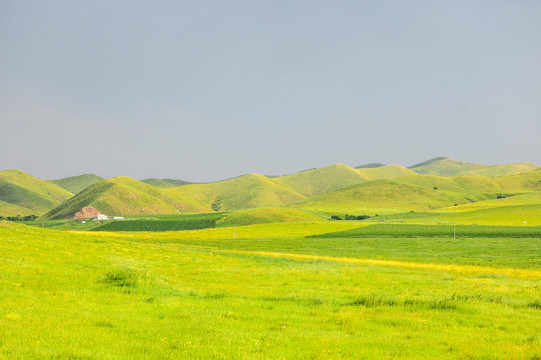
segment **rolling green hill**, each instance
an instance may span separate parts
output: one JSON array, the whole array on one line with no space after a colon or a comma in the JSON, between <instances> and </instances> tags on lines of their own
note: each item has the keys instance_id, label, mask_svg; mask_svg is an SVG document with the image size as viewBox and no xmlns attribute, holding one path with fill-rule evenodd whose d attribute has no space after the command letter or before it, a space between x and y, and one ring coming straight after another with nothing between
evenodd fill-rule
<instances>
[{"instance_id":1,"label":"rolling green hill","mask_svg":"<svg viewBox=\"0 0 541 360\"><path fill-rule=\"evenodd\" d=\"M30 209L19 206L2 201L0 201L0 216L4 217L20 215L31 215L35 213Z\"/></svg>"},{"instance_id":2,"label":"rolling green hill","mask_svg":"<svg viewBox=\"0 0 541 360\"><path fill-rule=\"evenodd\" d=\"M393 179L404 176L416 174L414 171L399 165L385 165L385 166L369 168L359 168L357 171L362 175L368 179L372 180L389 179Z\"/></svg>"},{"instance_id":3,"label":"rolling green hill","mask_svg":"<svg viewBox=\"0 0 541 360\"><path fill-rule=\"evenodd\" d=\"M214 209L226 211L264 207L273 207L282 206L305 200L306 197L288 187L265 176L257 174L249 174L235 178L214 183L185 185L185 186L168 189L170 193L180 194L193 199L208 206L214 205Z\"/></svg>"},{"instance_id":4,"label":"rolling green hill","mask_svg":"<svg viewBox=\"0 0 541 360\"><path fill-rule=\"evenodd\" d=\"M532 171L540 168L540 166L532 163L526 162L521 163L498 165L490 166L486 168L474 170L460 172L459 175L464 176L468 175L477 176L497 177L500 176L520 174Z\"/></svg>"},{"instance_id":5,"label":"rolling green hill","mask_svg":"<svg viewBox=\"0 0 541 360\"><path fill-rule=\"evenodd\" d=\"M209 212L210 208L190 198L179 193L174 193L153 186L128 177L115 177L115 178L103 180L90 186L45 215L45 219L58 219L65 218L86 206L92 206L107 215L114 216L148 214L168 214L186 212Z\"/></svg>"},{"instance_id":6,"label":"rolling green hill","mask_svg":"<svg viewBox=\"0 0 541 360\"><path fill-rule=\"evenodd\" d=\"M376 168L386 166L385 164L381 163L368 163L370 164L360 165L355 167L355 169L373 168Z\"/></svg>"},{"instance_id":7,"label":"rolling green hill","mask_svg":"<svg viewBox=\"0 0 541 360\"><path fill-rule=\"evenodd\" d=\"M103 179L102 177L92 174L84 174L76 176L53 180L49 181L65 189L74 194L78 193L89 186Z\"/></svg>"},{"instance_id":8,"label":"rolling green hill","mask_svg":"<svg viewBox=\"0 0 541 360\"><path fill-rule=\"evenodd\" d=\"M290 188L299 193L308 197L321 194L355 184L362 183L370 179L359 172L359 171L343 164L335 164L324 168L308 170L293 174L279 177L272 179L277 183Z\"/></svg>"},{"instance_id":9,"label":"rolling green hill","mask_svg":"<svg viewBox=\"0 0 541 360\"><path fill-rule=\"evenodd\" d=\"M378 180L355 185L315 197L297 206L304 208L327 212L344 210L355 211L361 211L372 208L381 213L383 208L386 212L423 211L486 200L495 199L503 194L507 195L541 191L541 169L526 173L493 178L476 176L442 177L431 175L411 175L389 180Z\"/></svg>"},{"instance_id":10,"label":"rolling green hill","mask_svg":"<svg viewBox=\"0 0 541 360\"><path fill-rule=\"evenodd\" d=\"M52 183L37 178L18 170L5 170L0 172L0 201L1 201L24 208L29 209L32 214L40 215L56 207L65 200L71 197L72 193ZM2 207L7 211L18 210L13 208L9 209L5 206Z\"/></svg>"},{"instance_id":11,"label":"rolling green hill","mask_svg":"<svg viewBox=\"0 0 541 360\"><path fill-rule=\"evenodd\" d=\"M230 214L226 222L248 224L252 222L293 221L300 219L304 221L315 221L320 218L307 210L329 214L378 215L431 211L425 216L434 217L436 211L464 219L468 216L490 223L483 216L501 219L507 208L522 219L527 210L541 203L541 169L535 169L537 165L526 163L479 167L475 164L463 163L444 158L437 158L417 165L413 168L448 173L470 168L466 173L486 175L444 176L416 174L413 170L397 165L389 165L356 169L340 164L304 171L290 175L273 177L251 174L213 183L189 184L180 180L162 179L150 179L140 181L127 177L119 177L97 181L99 177L89 174L51 181L44 181L17 170L7 170L0 172L0 215L5 216L36 214L40 215L47 212L45 219L64 219L86 206L91 206L110 216L157 214L173 214L193 212L230 211L254 209L259 210ZM77 191L88 183L92 183L75 195L60 186ZM500 173L523 172L518 174L501 176L489 176Z\"/></svg>"},{"instance_id":12,"label":"rolling green hill","mask_svg":"<svg viewBox=\"0 0 541 360\"><path fill-rule=\"evenodd\" d=\"M444 157L439 157L414 165L408 168L419 174L427 174L441 176L482 176L493 177L517 174L525 173L540 168L540 166L538 165L526 162L512 164L496 165L486 165L459 161Z\"/></svg>"},{"instance_id":13,"label":"rolling green hill","mask_svg":"<svg viewBox=\"0 0 541 360\"><path fill-rule=\"evenodd\" d=\"M164 188L164 189L169 188L186 185L192 183L185 181L181 180L167 179L163 179L149 178L151 179L140 180L143 182L157 187Z\"/></svg>"},{"instance_id":14,"label":"rolling green hill","mask_svg":"<svg viewBox=\"0 0 541 360\"><path fill-rule=\"evenodd\" d=\"M363 214L399 212L414 211L424 211L452 205L469 202L467 198L463 195L449 191L439 191L429 187L390 180L377 180L352 186L315 197L297 207L329 213L348 211L354 214Z\"/></svg>"},{"instance_id":15,"label":"rolling green hill","mask_svg":"<svg viewBox=\"0 0 541 360\"><path fill-rule=\"evenodd\" d=\"M408 168L419 174L425 174L441 176L453 176L457 175L462 172L477 170L482 169L489 167L488 165L477 164L459 161L444 157L436 157L438 158L431 159L425 162L414 165Z\"/></svg>"}]
</instances>

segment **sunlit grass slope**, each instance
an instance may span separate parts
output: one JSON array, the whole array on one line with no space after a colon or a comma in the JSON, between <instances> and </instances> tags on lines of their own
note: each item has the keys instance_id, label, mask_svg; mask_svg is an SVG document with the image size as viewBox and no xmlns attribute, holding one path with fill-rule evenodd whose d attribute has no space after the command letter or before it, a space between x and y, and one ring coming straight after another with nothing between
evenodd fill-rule
<instances>
[{"instance_id":1,"label":"sunlit grass slope","mask_svg":"<svg viewBox=\"0 0 541 360\"><path fill-rule=\"evenodd\" d=\"M409 168L420 174L427 174L441 176L483 176L492 177L519 174L528 172L539 168L541 166L527 162L511 164L495 165L486 165L459 161L443 157L438 157L419 164L414 165Z\"/></svg>"},{"instance_id":2,"label":"sunlit grass slope","mask_svg":"<svg viewBox=\"0 0 541 360\"><path fill-rule=\"evenodd\" d=\"M536 204L520 205L515 205L498 207L475 210L465 212L445 213L436 219L440 222L453 222L465 224L500 225L531 225L536 226L541 225L541 203Z\"/></svg>"},{"instance_id":3,"label":"sunlit grass slope","mask_svg":"<svg viewBox=\"0 0 541 360\"><path fill-rule=\"evenodd\" d=\"M214 202L216 209L225 211L263 207L272 207L281 206L305 200L306 197L291 189L274 181L265 176L256 174L250 174L239 177L214 183L200 184L193 184L175 188L167 189L172 194L181 194L194 199L210 207Z\"/></svg>"},{"instance_id":4,"label":"sunlit grass slope","mask_svg":"<svg viewBox=\"0 0 541 360\"><path fill-rule=\"evenodd\" d=\"M274 181L290 188L308 197L325 193L351 185L361 183L370 179L357 170L343 164L336 164L322 168L309 170L289 175L273 178Z\"/></svg>"},{"instance_id":5,"label":"sunlit grass slope","mask_svg":"<svg viewBox=\"0 0 541 360\"><path fill-rule=\"evenodd\" d=\"M30 209L22 207L2 201L0 201L0 216L7 217L7 216L24 215L30 215L34 212Z\"/></svg>"},{"instance_id":6,"label":"sunlit grass slope","mask_svg":"<svg viewBox=\"0 0 541 360\"><path fill-rule=\"evenodd\" d=\"M176 193L171 193L167 191L128 177L115 177L115 178L103 180L90 186L44 216L48 219L62 219L72 214L86 206L92 206L107 215L112 216L150 214L164 214L184 212L200 212L211 211L210 208L186 196Z\"/></svg>"},{"instance_id":7,"label":"sunlit grass slope","mask_svg":"<svg viewBox=\"0 0 541 360\"><path fill-rule=\"evenodd\" d=\"M258 209L243 210L231 213L223 218L218 224L220 226L246 225L268 223L293 222L304 222L325 221L326 219L309 211L287 208L262 208Z\"/></svg>"},{"instance_id":8,"label":"sunlit grass slope","mask_svg":"<svg viewBox=\"0 0 541 360\"><path fill-rule=\"evenodd\" d=\"M44 230L0 223L0 358L13 359L356 359L537 359L541 354L541 311L539 257L541 243L536 239L481 238L453 240L448 238L348 238L310 239L292 236L282 237L279 225L294 231L300 223L255 225L236 228L241 235L250 229L260 229L250 237L200 239L183 233L201 233L206 230L162 234L108 233L91 234ZM312 226L338 226L340 222L320 222Z\"/></svg>"},{"instance_id":9,"label":"sunlit grass slope","mask_svg":"<svg viewBox=\"0 0 541 360\"><path fill-rule=\"evenodd\" d=\"M17 206L29 209L33 214L40 215L56 207L62 202L72 196L73 194L57 185L51 183L37 178L18 170L5 170L0 172L0 200Z\"/></svg>"},{"instance_id":10,"label":"sunlit grass slope","mask_svg":"<svg viewBox=\"0 0 541 360\"><path fill-rule=\"evenodd\" d=\"M431 175L413 175L405 176L391 180L380 180L362 183L314 197L297 206L303 208L327 212L348 211L361 211L366 208L372 208L379 214L392 212L423 211L438 209L492 199L502 196L541 191L541 170L534 171L517 175L512 175L493 178L478 176L443 177ZM531 204L536 202L530 199Z\"/></svg>"},{"instance_id":11,"label":"sunlit grass slope","mask_svg":"<svg viewBox=\"0 0 541 360\"><path fill-rule=\"evenodd\" d=\"M375 208L380 214L384 208L389 212L401 212L415 210L429 210L452 205L456 203L462 203L469 202L464 195L454 192L437 190L432 187L393 180L379 180L352 186L315 197L303 204L299 205L299 207L327 212L332 211L362 211L366 208Z\"/></svg>"},{"instance_id":12,"label":"sunlit grass slope","mask_svg":"<svg viewBox=\"0 0 541 360\"><path fill-rule=\"evenodd\" d=\"M276 182L291 188L297 192L309 197L319 195L349 186L373 180L384 179L392 179L407 175L417 174L414 171L398 165L385 165L377 167L355 169L343 164L336 164L322 168L309 170L289 175L273 178Z\"/></svg>"},{"instance_id":13,"label":"sunlit grass slope","mask_svg":"<svg viewBox=\"0 0 541 360\"><path fill-rule=\"evenodd\" d=\"M422 174L427 174L441 176L453 176L457 175L462 172L483 169L489 167L489 165L478 164L454 160L449 158L443 157L438 157L431 160L408 167L417 173Z\"/></svg>"},{"instance_id":14,"label":"sunlit grass slope","mask_svg":"<svg viewBox=\"0 0 541 360\"><path fill-rule=\"evenodd\" d=\"M514 206L521 205L536 205L541 204L541 191L536 191L529 193L523 193L516 195L482 201L444 208L443 208L438 211L447 212L466 212L486 209L493 208Z\"/></svg>"},{"instance_id":15,"label":"sunlit grass slope","mask_svg":"<svg viewBox=\"0 0 541 360\"><path fill-rule=\"evenodd\" d=\"M102 177L92 174L85 174L76 176L53 180L49 181L69 191L74 194L76 194L83 190L89 186L103 179Z\"/></svg>"},{"instance_id":16,"label":"sunlit grass slope","mask_svg":"<svg viewBox=\"0 0 541 360\"><path fill-rule=\"evenodd\" d=\"M372 180L389 179L393 179L404 176L408 175L412 175L416 174L414 171L399 165L385 165L385 166L370 168L358 168L357 171L362 175L368 179Z\"/></svg>"},{"instance_id":17,"label":"sunlit grass slope","mask_svg":"<svg viewBox=\"0 0 541 360\"><path fill-rule=\"evenodd\" d=\"M461 172L459 175L464 176L468 175L479 176L485 176L492 177L510 175L520 174L532 171L540 168L540 166L532 163L526 162L521 162L521 163L498 165L490 166L486 168Z\"/></svg>"}]
</instances>

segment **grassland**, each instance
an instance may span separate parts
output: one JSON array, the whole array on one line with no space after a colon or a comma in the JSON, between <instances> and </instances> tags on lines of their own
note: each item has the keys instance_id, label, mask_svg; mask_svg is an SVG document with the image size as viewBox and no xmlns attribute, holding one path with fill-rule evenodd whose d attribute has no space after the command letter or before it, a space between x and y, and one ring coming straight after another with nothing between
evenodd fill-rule
<instances>
[{"instance_id":1,"label":"grassland","mask_svg":"<svg viewBox=\"0 0 541 360\"><path fill-rule=\"evenodd\" d=\"M285 208L263 208L261 209L253 209L234 212L225 217L219 222L220 226L247 225L269 223L300 222L308 222L323 221L327 219L317 214L304 210Z\"/></svg>"},{"instance_id":2,"label":"grassland","mask_svg":"<svg viewBox=\"0 0 541 360\"><path fill-rule=\"evenodd\" d=\"M417 237L422 238L435 237L442 238L446 237L475 238L496 238L500 237L505 238L541 238L541 226L534 227L504 226L456 225L419 225L387 224L373 224L363 226L355 229L331 233L327 233L313 236L313 237L324 238L340 237L345 238L371 238L382 237L387 238L410 237L408 238Z\"/></svg>"},{"instance_id":3,"label":"grassland","mask_svg":"<svg viewBox=\"0 0 541 360\"><path fill-rule=\"evenodd\" d=\"M305 236L358 228L363 221L267 224L236 227L237 237L233 242L231 227L163 233L65 232L0 222L0 359L162 359L166 358L277 359L365 359L384 358L413 359L538 359L541 355L541 240L537 238L482 237L453 239L448 237L397 238L393 237L309 238Z\"/></svg>"}]
</instances>

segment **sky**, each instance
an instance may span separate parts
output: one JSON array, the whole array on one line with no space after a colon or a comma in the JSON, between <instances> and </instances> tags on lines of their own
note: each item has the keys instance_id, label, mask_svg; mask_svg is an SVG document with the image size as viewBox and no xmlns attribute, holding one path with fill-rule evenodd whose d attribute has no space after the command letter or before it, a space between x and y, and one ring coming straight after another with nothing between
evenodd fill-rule
<instances>
[{"instance_id":1,"label":"sky","mask_svg":"<svg viewBox=\"0 0 541 360\"><path fill-rule=\"evenodd\" d=\"M193 181L214 181L249 173L279 175L340 163L355 166L375 162L408 166L439 156L491 165L527 161L541 164L541 2L537 0L418 0L400 1L294 0L58 1L0 0L0 170L16 168L46 180L88 173L106 177L169 178Z\"/></svg>"}]
</instances>

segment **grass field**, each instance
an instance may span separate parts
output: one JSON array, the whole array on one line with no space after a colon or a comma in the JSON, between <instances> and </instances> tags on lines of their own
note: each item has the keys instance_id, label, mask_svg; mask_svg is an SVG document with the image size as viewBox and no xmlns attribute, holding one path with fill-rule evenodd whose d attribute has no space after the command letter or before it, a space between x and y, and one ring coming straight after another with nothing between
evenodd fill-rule
<instances>
[{"instance_id":1,"label":"grass field","mask_svg":"<svg viewBox=\"0 0 541 360\"><path fill-rule=\"evenodd\" d=\"M359 228L364 222L350 221L264 224L237 227L235 242L230 227L159 233L71 232L34 228L3 222L0 226L0 358L13 359L338 359L458 359L539 359L541 354L541 241L539 237L507 238L504 234L497 237L454 238L436 236L412 238L397 237L397 227L389 237L309 238L305 236Z\"/></svg>"},{"instance_id":2,"label":"grass field","mask_svg":"<svg viewBox=\"0 0 541 360\"><path fill-rule=\"evenodd\" d=\"M541 238L541 226L530 227L506 226L490 226L468 225L412 225L390 224L373 224L355 229L332 233L319 234L313 236L323 238L340 237L344 238L375 237L393 238L400 237L417 237L421 238L436 237L448 237L477 238L481 237L490 238Z\"/></svg>"}]
</instances>

